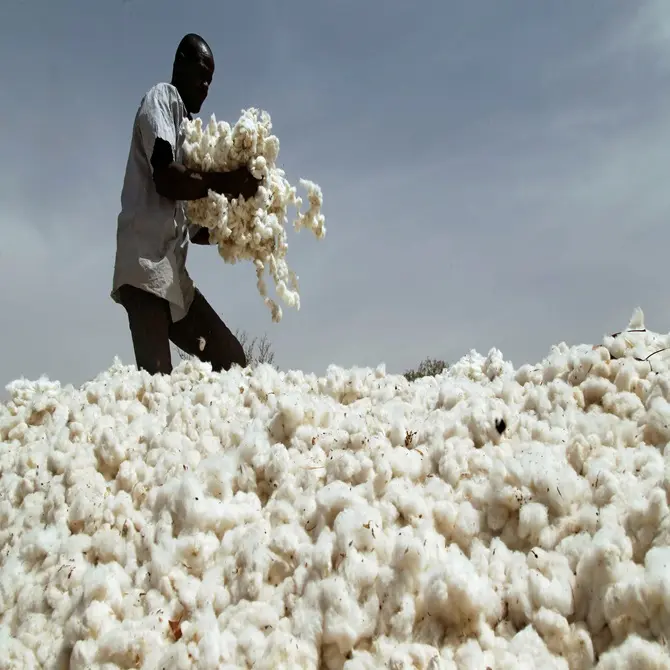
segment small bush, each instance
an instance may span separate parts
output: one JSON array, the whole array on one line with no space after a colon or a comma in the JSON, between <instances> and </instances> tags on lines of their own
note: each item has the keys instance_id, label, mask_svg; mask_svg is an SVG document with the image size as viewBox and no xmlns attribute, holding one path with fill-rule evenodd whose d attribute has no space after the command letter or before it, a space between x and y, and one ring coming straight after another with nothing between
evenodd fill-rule
<instances>
[{"instance_id":1,"label":"small bush","mask_svg":"<svg viewBox=\"0 0 670 670\"><path fill-rule=\"evenodd\" d=\"M404 373L406 379L411 382L423 377L430 376L434 376L438 375L448 368L447 362L439 359L425 358L416 369L409 370Z\"/></svg>"},{"instance_id":2,"label":"small bush","mask_svg":"<svg viewBox=\"0 0 670 670\"><path fill-rule=\"evenodd\" d=\"M265 363L272 365L274 364L275 354L269 341L265 335L261 338L250 338L249 334L245 331L236 331L235 335L242 345L249 366L254 366ZM177 354L183 361L191 358L191 356L179 348L175 347Z\"/></svg>"}]
</instances>

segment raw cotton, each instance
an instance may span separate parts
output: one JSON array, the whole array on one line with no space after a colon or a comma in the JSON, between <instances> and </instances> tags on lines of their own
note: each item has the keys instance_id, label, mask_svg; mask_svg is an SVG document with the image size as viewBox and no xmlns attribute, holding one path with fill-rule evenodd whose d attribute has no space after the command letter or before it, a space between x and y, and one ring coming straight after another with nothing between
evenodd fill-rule
<instances>
[{"instance_id":1,"label":"raw cotton","mask_svg":"<svg viewBox=\"0 0 670 670\"><path fill-rule=\"evenodd\" d=\"M215 117L205 126L200 118L184 120L184 162L188 167L208 171L229 171L245 165L261 183L256 195L248 201L241 197L228 201L225 196L210 191L209 197L187 203L187 214L191 222L209 229L212 242L217 244L222 258L230 264L243 260L252 261L256 270L258 290L272 314L273 321L278 322L282 319L282 308L268 296L264 275L266 269L273 278L278 297L288 306L300 309L298 278L285 261L288 248L285 225L288 221L288 208L293 205L298 213L293 223L295 231L308 228L321 240L326 234L325 219L322 213L322 192L318 185L302 178L299 183L306 190L309 203L308 211L300 212L304 201L297 194L297 189L286 180L284 171L276 166L279 149L279 139L271 134L272 126L270 115L253 108L244 111L234 127L225 122L217 122Z\"/></svg>"},{"instance_id":2,"label":"raw cotton","mask_svg":"<svg viewBox=\"0 0 670 670\"><path fill-rule=\"evenodd\" d=\"M541 363L514 369L495 348L485 357L473 352L438 377L408 381L383 369L329 369L324 377L276 370L267 365L215 375L209 366L188 360L168 376L151 377L119 363L79 389L44 380L11 383L11 399L0 411L0 668L144 669L333 669L516 670L520 668L598 670L670 668L666 635L670 630L670 375L669 336L646 331L638 312L632 328L595 346L558 344Z\"/></svg>"}]
</instances>

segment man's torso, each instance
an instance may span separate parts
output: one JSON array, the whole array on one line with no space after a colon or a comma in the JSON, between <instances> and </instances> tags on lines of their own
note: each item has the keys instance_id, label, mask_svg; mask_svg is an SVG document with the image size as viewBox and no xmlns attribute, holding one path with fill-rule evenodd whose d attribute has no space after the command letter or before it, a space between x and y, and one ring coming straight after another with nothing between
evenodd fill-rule
<instances>
[{"instance_id":1,"label":"man's torso","mask_svg":"<svg viewBox=\"0 0 670 670\"><path fill-rule=\"evenodd\" d=\"M187 112L175 87L162 83L153 87L144 97L136 115L121 197L121 209L117 224L117 247L113 281L112 298L118 302L117 289L124 284L130 284L164 298L170 302L173 319L178 320L187 313L193 298L194 286L185 268L188 245L188 230L184 202L170 200L159 195L154 184L147 138L142 136L141 114L147 115L147 109L158 106L169 111L156 122L159 127L165 128L165 134L172 132L175 138L175 160L181 163L183 138L181 124Z\"/></svg>"}]
</instances>

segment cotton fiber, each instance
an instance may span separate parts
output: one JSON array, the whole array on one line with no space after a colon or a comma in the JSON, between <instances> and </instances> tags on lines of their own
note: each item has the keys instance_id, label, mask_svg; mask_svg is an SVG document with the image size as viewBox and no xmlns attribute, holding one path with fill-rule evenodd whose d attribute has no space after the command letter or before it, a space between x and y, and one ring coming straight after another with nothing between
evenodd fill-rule
<instances>
[{"instance_id":1,"label":"cotton fiber","mask_svg":"<svg viewBox=\"0 0 670 670\"><path fill-rule=\"evenodd\" d=\"M514 368L495 349L485 357L473 352L441 374L411 382L384 369L329 368L324 378L264 365L220 374L201 362L183 361L170 376L152 376L118 363L79 389L43 379L9 384L10 400L0 410L0 668L217 670L222 668L364 670L376 668L442 670L597 670L670 669L670 452L668 434L670 415L670 336L646 331L641 313L635 312L636 325L594 347L557 345L541 363Z\"/></svg>"},{"instance_id":2,"label":"cotton fiber","mask_svg":"<svg viewBox=\"0 0 670 670\"><path fill-rule=\"evenodd\" d=\"M320 186L308 180L300 179L299 183L307 192L309 206L305 213L301 211L303 200L297 194L297 189L286 180L285 172L276 165L279 151L279 140L272 132L271 116L266 112L251 108L243 111L241 117L232 128L227 122L217 122L214 114L206 126L200 118L184 120L182 129L185 137L183 148L185 164L189 167L207 171L229 171L245 165L261 183L256 195L247 201L241 196L229 201L225 196L210 191L209 197L187 202L187 214L190 222L209 229L210 240L217 244L221 257L230 264L245 259L253 262L257 277L257 288L271 312L273 321L278 322L282 319L282 308L268 296L264 275L266 269L273 278L278 297L288 306L300 309L298 278L285 261L288 248L285 225L288 221L288 208L293 205L298 213L293 223L295 230L310 229L319 240L326 234L325 219L321 211L323 200Z\"/></svg>"}]
</instances>

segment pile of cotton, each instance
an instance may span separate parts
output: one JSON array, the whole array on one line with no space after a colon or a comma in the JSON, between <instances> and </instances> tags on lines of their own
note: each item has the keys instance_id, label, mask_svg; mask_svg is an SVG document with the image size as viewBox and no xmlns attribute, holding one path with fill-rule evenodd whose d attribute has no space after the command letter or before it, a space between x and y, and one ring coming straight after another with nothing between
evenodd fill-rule
<instances>
[{"instance_id":1,"label":"pile of cotton","mask_svg":"<svg viewBox=\"0 0 670 670\"><path fill-rule=\"evenodd\" d=\"M252 261L256 270L258 290L271 311L273 321L278 322L282 317L281 307L268 296L263 273L268 270L274 281L278 297L290 307L300 308L298 278L286 263L287 243L285 225L288 221L288 208L293 205L298 213L292 225L296 231L308 227L319 240L325 236L325 220L322 212L322 193L320 187L311 181L300 179L300 185L307 191L309 206L306 212L300 212L304 200L297 195L297 189L286 180L284 171L276 166L279 149L279 139L271 133L272 125L270 115L253 108L244 111L234 127L225 122L217 122L213 115L205 128L200 118L184 120L182 128L185 138L183 145L184 163L190 168L208 171L229 171L245 165L261 183L256 195L247 201L242 197L228 200L225 196L212 192L205 198L187 203L187 214L191 223L209 228L211 242L217 243L221 257L231 264L245 259Z\"/></svg>"},{"instance_id":2,"label":"pile of cotton","mask_svg":"<svg viewBox=\"0 0 670 670\"><path fill-rule=\"evenodd\" d=\"M0 668L143 669L335 669L516 670L520 668L598 670L670 668L667 638L670 631L670 380L670 337L644 330L639 311L629 329L594 346L555 346L543 362L515 369L494 349L485 357L473 352L442 375L413 382L380 369L329 369L324 377L275 370L267 365L215 375L209 366L186 360L169 376L151 377L119 363L79 390L46 380L12 382L11 399L0 411Z\"/></svg>"}]
</instances>

